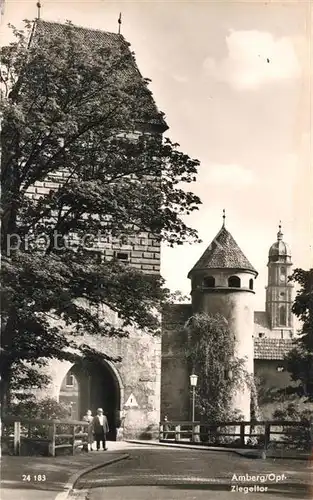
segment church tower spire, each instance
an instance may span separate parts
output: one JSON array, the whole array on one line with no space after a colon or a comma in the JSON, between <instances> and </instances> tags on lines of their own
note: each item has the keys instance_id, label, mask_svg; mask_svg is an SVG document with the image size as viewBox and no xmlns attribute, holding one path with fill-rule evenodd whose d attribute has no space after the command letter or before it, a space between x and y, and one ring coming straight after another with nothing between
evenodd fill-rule
<instances>
[{"instance_id":1,"label":"church tower spire","mask_svg":"<svg viewBox=\"0 0 313 500\"><path fill-rule=\"evenodd\" d=\"M293 285L288 279L291 274L292 270L291 253L288 245L283 240L282 226L280 220L277 236L277 241L270 247L268 261L268 284L266 290L266 310L270 327L273 330L280 330L281 334L281 338L289 338L293 331L293 321L291 309L292 307L292 297Z\"/></svg>"}]
</instances>

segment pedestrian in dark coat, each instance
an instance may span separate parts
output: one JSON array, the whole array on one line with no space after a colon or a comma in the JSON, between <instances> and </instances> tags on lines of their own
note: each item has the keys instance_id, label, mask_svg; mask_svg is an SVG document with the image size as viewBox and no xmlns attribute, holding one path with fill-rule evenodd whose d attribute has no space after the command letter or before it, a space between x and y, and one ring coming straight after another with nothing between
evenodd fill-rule
<instances>
[{"instance_id":1,"label":"pedestrian in dark coat","mask_svg":"<svg viewBox=\"0 0 313 500\"><path fill-rule=\"evenodd\" d=\"M103 448L103 450L107 450L106 445L106 435L109 431L108 421L106 416L103 414L103 410L102 408L98 408L97 413L93 420L93 430L96 442L96 447L98 451L100 448L100 442L102 442Z\"/></svg>"}]
</instances>

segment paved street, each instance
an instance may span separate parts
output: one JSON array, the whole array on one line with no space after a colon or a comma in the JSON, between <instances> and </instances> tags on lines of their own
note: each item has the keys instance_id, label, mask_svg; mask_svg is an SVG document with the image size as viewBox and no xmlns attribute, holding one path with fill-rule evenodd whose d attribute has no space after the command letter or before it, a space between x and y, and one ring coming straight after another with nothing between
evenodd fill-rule
<instances>
[{"instance_id":1,"label":"paved street","mask_svg":"<svg viewBox=\"0 0 313 500\"><path fill-rule=\"evenodd\" d=\"M91 467L104 464L121 458L128 455L121 450L117 449L106 452L84 453L77 454L73 457L69 456L49 457L24 457L4 456L1 460L1 500L53 500L60 497L56 496L63 492L68 482L79 473Z\"/></svg>"},{"instance_id":2,"label":"paved street","mask_svg":"<svg viewBox=\"0 0 313 500\"><path fill-rule=\"evenodd\" d=\"M272 500L281 498L292 499L309 498L309 487L312 469L309 468L308 462L296 460L258 460L241 457L230 452L217 452L161 448L129 448L130 459L97 470L83 477L76 485L76 489L89 490L88 500L171 500L182 499L186 500L213 499L223 500L241 498L262 498L266 495L267 500ZM259 474L259 479L245 481L237 476L255 475ZM244 488L251 487L252 491ZM266 478L265 474L272 474Z\"/></svg>"}]
</instances>

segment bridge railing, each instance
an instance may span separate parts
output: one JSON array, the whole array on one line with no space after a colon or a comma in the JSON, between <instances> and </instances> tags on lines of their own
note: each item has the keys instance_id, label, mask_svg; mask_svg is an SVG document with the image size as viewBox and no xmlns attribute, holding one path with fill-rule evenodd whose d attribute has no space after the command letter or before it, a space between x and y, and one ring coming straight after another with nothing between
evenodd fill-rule
<instances>
[{"instance_id":1,"label":"bridge railing","mask_svg":"<svg viewBox=\"0 0 313 500\"><path fill-rule=\"evenodd\" d=\"M270 444L273 446L283 448L287 446L297 448L310 448L313 439L312 426L309 422L270 420L272 421L243 421L221 422L214 425L197 421L193 422L189 421L161 421L159 425L159 440L164 441L186 443L186 442L199 443L215 446L227 446L243 448L247 446L261 448L266 450Z\"/></svg>"},{"instance_id":2,"label":"bridge railing","mask_svg":"<svg viewBox=\"0 0 313 500\"><path fill-rule=\"evenodd\" d=\"M9 449L13 449L13 455L19 455L33 446L41 447L49 456L55 456L58 449L68 449L70 454L74 454L77 447L82 445L84 449L88 450L87 440L88 434L87 430L89 423L84 421L66 420L27 419L16 417L8 417L2 418L1 435L1 442L6 444Z\"/></svg>"}]
</instances>

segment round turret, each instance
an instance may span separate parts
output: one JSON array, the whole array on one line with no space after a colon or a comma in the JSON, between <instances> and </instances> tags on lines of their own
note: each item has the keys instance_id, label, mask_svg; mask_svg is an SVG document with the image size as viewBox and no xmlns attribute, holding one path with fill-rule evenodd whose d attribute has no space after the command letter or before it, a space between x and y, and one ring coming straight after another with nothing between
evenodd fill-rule
<instances>
[{"instance_id":1,"label":"round turret","mask_svg":"<svg viewBox=\"0 0 313 500\"><path fill-rule=\"evenodd\" d=\"M253 302L254 296L254 280L257 276L257 272L246 257L232 236L225 227L225 217L223 226L217 235L187 276L191 279L192 287L191 293L193 313L222 314L227 321L229 329L236 339L235 354L238 358L246 358L245 367L249 373L253 373L253 365L254 355L253 348L254 312ZM241 411L246 420L250 420L250 387L244 387L233 397L233 407Z\"/></svg>"}]
</instances>

